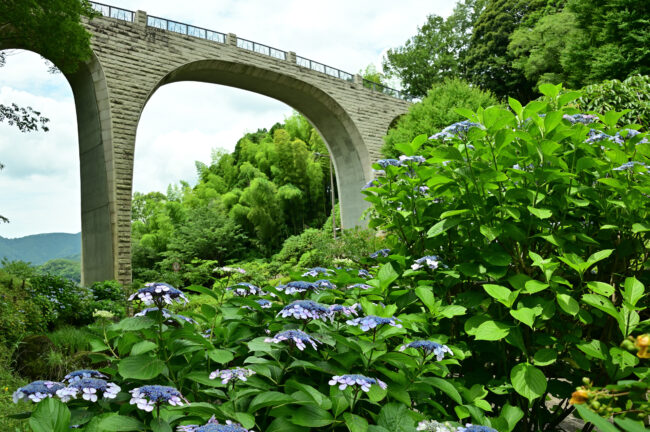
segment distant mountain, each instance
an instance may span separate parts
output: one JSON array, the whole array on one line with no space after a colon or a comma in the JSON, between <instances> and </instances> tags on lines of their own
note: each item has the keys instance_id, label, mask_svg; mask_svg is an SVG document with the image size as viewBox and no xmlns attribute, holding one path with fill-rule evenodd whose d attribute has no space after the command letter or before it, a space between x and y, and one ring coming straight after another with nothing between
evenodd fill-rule
<instances>
[{"instance_id":1,"label":"distant mountain","mask_svg":"<svg viewBox=\"0 0 650 432\"><path fill-rule=\"evenodd\" d=\"M38 234L12 239L8 239L0 236L0 258L6 258L10 260L20 260L30 262L34 265L40 265L50 260L59 258L74 259L80 259L81 247L81 233L74 234L62 233L49 233L45 234Z\"/></svg>"}]
</instances>

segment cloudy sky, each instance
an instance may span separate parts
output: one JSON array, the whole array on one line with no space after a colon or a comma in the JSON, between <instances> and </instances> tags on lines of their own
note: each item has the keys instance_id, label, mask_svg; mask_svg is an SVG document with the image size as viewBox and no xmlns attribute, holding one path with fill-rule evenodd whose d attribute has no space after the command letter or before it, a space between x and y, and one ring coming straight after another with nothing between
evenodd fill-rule
<instances>
[{"instance_id":1,"label":"cloudy sky","mask_svg":"<svg viewBox=\"0 0 650 432\"><path fill-rule=\"evenodd\" d=\"M354 73L373 63L380 68L382 56L388 48L400 46L424 23L428 14L447 16L452 12L454 2L443 0L219 0L172 1L168 0L104 0L105 3L131 10L144 10L149 14L228 33L279 48ZM74 103L69 85L61 74L50 74L38 55L22 51L10 51L6 66L0 68L0 104L15 103L34 107L50 119L50 132L22 134L14 127L0 123L0 162L6 166L0 173L0 214L12 220L9 224L0 224L0 236L12 238L43 232L78 232L80 228L79 163ZM218 85L188 82L171 84L158 90L146 106L137 131L134 180L134 190L139 192L163 191L180 180L196 181L195 160L209 162L212 148L233 149L237 139L247 132L270 127L292 113L289 106L264 96Z\"/></svg>"}]
</instances>

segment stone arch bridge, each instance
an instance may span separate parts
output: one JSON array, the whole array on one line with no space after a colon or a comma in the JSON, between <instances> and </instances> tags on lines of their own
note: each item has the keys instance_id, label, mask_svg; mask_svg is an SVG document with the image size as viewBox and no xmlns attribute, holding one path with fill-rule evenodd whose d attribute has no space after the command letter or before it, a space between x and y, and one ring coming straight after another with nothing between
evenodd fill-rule
<instances>
[{"instance_id":1,"label":"stone arch bridge","mask_svg":"<svg viewBox=\"0 0 650 432\"><path fill-rule=\"evenodd\" d=\"M365 203L358 190L373 177L371 163L379 158L382 139L394 119L406 112L409 105L408 96L389 88L371 83L362 78L284 51L226 34L148 15L143 11L134 12L93 2L93 7L103 15L83 23L91 34L93 58L76 73L67 77L74 95L78 125L80 159L82 226L82 282L87 283L114 278L123 283L131 282L131 204L134 152L137 126L142 112L149 98L162 85L182 81L199 81L241 88L280 100L305 115L323 137L332 157L336 172L343 227L358 225Z\"/></svg>"}]
</instances>

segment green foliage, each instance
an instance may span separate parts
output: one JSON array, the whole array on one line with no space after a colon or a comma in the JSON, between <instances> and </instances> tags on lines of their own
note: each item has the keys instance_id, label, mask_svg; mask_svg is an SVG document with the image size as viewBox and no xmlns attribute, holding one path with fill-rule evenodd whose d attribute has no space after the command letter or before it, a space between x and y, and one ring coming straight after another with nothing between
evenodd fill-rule
<instances>
[{"instance_id":1,"label":"green foliage","mask_svg":"<svg viewBox=\"0 0 650 432\"><path fill-rule=\"evenodd\" d=\"M80 261L65 259L53 259L38 267L38 272L41 274L49 274L62 277L78 283L81 281L81 265Z\"/></svg>"},{"instance_id":2,"label":"green foliage","mask_svg":"<svg viewBox=\"0 0 650 432\"><path fill-rule=\"evenodd\" d=\"M488 2L487 0L463 0L456 5L451 16L446 19L436 15L429 15L426 22L418 31L417 35L408 40L403 47L388 50L383 65L384 69L389 77L399 77L407 93L420 97L425 97L433 85L438 85L451 78L467 78L467 73L465 60L473 26Z\"/></svg>"},{"instance_id":3,"label":"green foliage","mask_svg":"<svg viewBox=\"0 0 650 432\"><path fill-rule=\"evenodd\" d=\"M581 91L582 95L577 101L578 106L585 111L595 111L602 114L612 110L617 111L630 110L620 118L625 122L636 123L642 125L646 130L650 125L650 76L631 76L624 81L612 80L605 81L601 83L584 87Z\"/></svg>"},{"instance_id":4,"label":"green foliage","mask_svg":"<svg viewBox=\"0 0 650 432\"><path fill-rule=\"evenodd\" d=\"M418 135L425 134L429 136L450 124L463 119L454 109L461 108L475 110L481 107L487 107L498 103L496 99L491 93L478 89L459 79L448 79L443 82L434 84L429 90L427 96L420 102L412 105L409 109L408 113L400 117L395 127L390 129L384 139L383 154L388 157L396 157L400 153L394 146L399 143L410 142Z\"/></svg>"},{"instance_id":5,"label":"green foliage","mask_svg":"<svg viewBox=\"0 0 650 432\"><path fill-rule=\"evenodd\" d=\"M380 185L365 191L373 205L371 226L389 232L393 247L391 262L403 287L428 287L414 292L434 314L427 331L449 336L450 342L465 347L463 367L457 376L465 387L486 386L486 402L498 409L508 402L528 410L516 430L552 430L573 408L558 405L552 413L544 403L547 394L566 402L571 392L586 376L597 386L636 376L648 381L635 356L622 353L617 341L648 326L645 288L650 281L645 251L650 243L645 224L650 212L648 167L650 148L641 133L634 137L617 123L623 113L608 112L591 124L571 123L564 116L578 112L565 104L581 94L560 93L561 88L547 84L540 87L547 99L523 105L510 98L511 111L496 107L463 112L475 125L457 125L456 136L427 142L424 136L398 148L408 155L418 154L426 157L426 163L387 168ZM415 259L434 254L435 270L409 269ZM604 134L604 140L591 139L590 128ZM455 407L457 416L473 415L471 410ZM492 424L500 430L501 419L492 417ZM620 144L613 139L618 132Z\"/></svg>"}]
</instances>

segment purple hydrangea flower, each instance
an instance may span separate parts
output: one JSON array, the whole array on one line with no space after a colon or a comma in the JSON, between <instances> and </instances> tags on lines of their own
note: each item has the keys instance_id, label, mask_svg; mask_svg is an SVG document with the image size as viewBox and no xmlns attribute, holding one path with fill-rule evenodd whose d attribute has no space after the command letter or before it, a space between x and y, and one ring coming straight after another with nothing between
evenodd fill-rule
<instances>
[{"instance_id":1,"label":"purple hydrangea flower","mask_svg":"<svg viewBox=\"0 0 650 432\"><path fill-rule=\"evenodd\" d=\"M291 303L283 308L278 314L284 317L292 316L297 319L301 319L305 320L312 319L320 319L324 321L331 320L332 318L332 314L327 306L318 303L311 300L299 300Z\"/></svg>"},{"instance_id":2,"label":"purple hydrangea flower","mask_svg":"<svg viewBox=\"0 0 650 432\"><path fill-rule=\"evenodd\" d=\"M338 385L340 390L345 390L348 386L352 386L359 385L362 391L367 392L370 390L371 385L377 385L381 388L385 390L387 387L386 383L378 379L367 377L362 375L354 374L338 376L333 376L329 383L330 386Z\"/></svg>"},{"instance_id":3,"label":"purple hydrangea flower","mask_svg":"<svg viewBox=\"0 0 650 432\"><path fill-rule=\"evenodd\" d=\"M64 402L74 399L81 395L84 400L92 402L96 402L100 396L106 399L114 399L121 390L119 386L113 383L108 382L104 379L90 378L83 378L70 382L67 387L57 390L56 395Z\"/></svg>"},{"instance_id":4,"label":"purple hydrangea flower","mask_svg":"<svg viewBox=\"0 0 650 432\"><path fill-rule=\"evenodd\" d=\"M227 288L228 291L232 291L235 296L245 297L252 295L266 295L266 293L257 286L246 282L241 282Z\"/></svg>"},{"instance_id":5,"label":"purple hydrangea flower","mask_svg":"<svg viewBox=\"0 0 650 432\"><path fill-rule=\"evenodd\" d=\"M562 118L568 121L572 124L580 123L586 125L594 122L598 120L598 116L587 114L577 114L569 115L565 114Z\"/></svg>"},{"instance_id":6,"label":"purple hydrangea flower","mask_svg":"<svg viewBox=\"0 0 650 432\"><path fill-rule=\"evenodd\" d=\"M359 269L358 272L358 277L366 279L371 277L370 273L367 270L363 269Z\"/></svg>"},{"instance_id":7,"label":"purple hydrangea flower","mask_svg":"<svg viewBox=\"0 0 650 432\"><path fill-rule=\"evenodd\" d=\"M311 346L317 351L317 344L321 343L320 341L310 336L306 333L302 331L298 330L287 330L276 334L273 338L266 338L265 341L267 343L279 343L283 341L287 341L293 344L301 351L305 348L307 343L311 344Z\"/></svg>"},{"instance_id":8,"label":"purple hydrangea flower","mask_svg":"<svg viewBox=\"0 0 650 432\"><path fill-rule=\"evenodd\" d=\"M434 353L438 361L443 360L446 352L453 356L453 353L449 347L435 342L424 340L419 340L411 342L400 347L400 351L403 351L408 348L412 348L420 350L423 352L425 358Z\"/></svg>"},{"instance_id":9,"label":"purple hydrangea flower","mask_svg":"<svg viewBox=\"0 0 650 432\"><path fill-rule=\"evenodd\" d=\"M271 308L272 304L271 301L264 299L259 299L254 301L259 304L261 308L266 309Z\"/></svg>"},{"instance_id":10,"label":"purple hydrangea flower","mask_svg":"<svg viewBox=\"0 0 650 432\"><path fill-rule=\"evenodd\" d=\"M403 166L402 162L396 159L382 159L375 162L379 165L384 169L385 169L389 166L393 166L398 167Z\"/></svg>"},{"instance_id":11,"label":"purple hydrangea flower","mask_svg":"<svg viewBox=\"0 0 650 432\"><path fill-rule=\"evenodd\" d=\"M483 126L477 123L467 120L463 120L465 121L458 122L446 127L439 132L428 138L434 140L441 139L446 140L454 138L464 138L471 127L483 128Z\"/></svg>"},{"instance_id":12,"label":"purple hydrangea flower","mask_svg":"<svg viewBox=\"0 0 650 432\"><path fill-rule=\"evenodd\" d=\"M349 289L353 289L357 288L365 290L370 289L374 288L373 287L367 284L357 283L358 284L354 284L347 287Z\"/></svg>"},{"instance_id":13,"label":"purple hydrangea flower","mask_svg":"<svg viewBox=\"0 0 650 432\"><path fill-rule=\"evenodd\" d=\"M411 267L413 270L417 270L426 266L427 267L432 270L434 270L438 268L440 264L439 258L436 256L424 256L424 257L417 259Z\"/></svg>"},{"instance_id":14,"label":"purple hydrangea flower","mask_svg":"<svg viewBox=\"0 0 650 432\"><path fill-rule=\"evenodd\" d=\"M401 164L408 163L414 163L421 164L426 162L426 159L422 156L417 155L415 156L410 156L402 155L400 156L399 157L399 161L403 163Z\"/></svg>"},{"instance_id":15,"label":"purple hydrangea flower","mask_svg":"<svg viewBox=\"0 0 650 432\"><path fill-rule=\"evenodd\" d=\"M325 279L321 279L314 282L314 283L318 288L331 289L336 289L336 285L331 282L331 281Z\"/></svg>"},{"instance_id":16,"label":"purple hydrangea flower","mask_svg":"<svg viewBox=\"0 0 650 432\"><path fill-rule=\"evenodd\" d=\"M399 319L393 317L389 318L385 318L371 315L360 318L356 318L352 320L348 320L346 323L353 326L359 326L362 331L367 331L386 324L398 328L402 328L402 325L398 323Z\"/></svg>"},{"instance_id":17,"label":"purple hydrangea flower","mask_svg":"<svg viewBox=\"0 0 650 432\"><path fill-rule=\"evenodd\" d=\"M391 249L385 248L386 249L381 249L375 252L370 254L370 258L376 259L380 257L380 256L385 257L389 257L387 256L391 253Z\"/></svg>"},{"instance_id":18,"label":"purple hydrangea flower","mask_svg":"<svg viewBox=\"0 0 650 432\"><path fill-rule=\"evenodd\" d=\"M633 170L634 166L635 165L639 165L648 170L650 167L644 163L636 161L632 161L625 163L618 167L612 169L615 171Z\"/></svg>"},{"instance_id":19,"label":"purple hydrangea flower","mask_svg":"<svg viewBox=\"0 0 650 432\"><path fill-rule=\"evenodd\" d=\"M254 370L238 367L232 369L218 370L213 371L209 376L209 379L213 379L220 378L222 384L228 384L231 380L238 381L247 381L247 378L255 374Z\"/></svg>"},{"instance_id":20,"label":"purple hydrangea flower","mask_svg":"<svg viewBox=\"0 0 650 432\"><path fill-rule=\"evenodd\" d=\"M202 426L194 425L190 425L178 426L177 429L178 432L252 432L242 427L240 424L227 420L225 424L221 424L217 421L214 415L206 424Z\"/></svg>"},{"instance_id":21,"label":"purple hydrangea flower","mask_svg":"<svg viewBox=\"0 0 650 432\"><path fill-rule=\"evenodd\" d=\"M318 287L313 282L301 281L293 281L283 285L279 285L276 287L278 291L283 291L288 295L310 291L318 292Z\"/></svg>"},{"instance_id":22,"label":"purple hydrangea flower","mask_svg":"<svg viewBox=\"0 0 650 432\"><path fill-rule=\"evenodd\" d=\"M596 142L600 142L604 140L608 140L621 146L624 142L624 140L618 133L614 136L609 135L595 129L591 129L588 135L588 137L585 141L585 143L591 144Z\"/></svg>"},{"instance_id":23,"label":"purple hydrangea flower","mask_svg":"<svg viewBox=\"0 0 650 432\"><path fill-rule=\"evenodd\" d=\"M174 322L171 320L176 319L181 320L193 324L197 324L197 322L191 318L179 314L175 314L165 308L160 309L156 308L146 308L141 311L133 315L136 316L145 316L156 313L160 312L163 318L169 322Z\"/></svg>"},{"instance_id":24,"label":"purple hydrangea flower","mask_svg":"<svg viewBox=\"0 0 650 432\"><path fill-rule=\"evenodd\" d=\"M302 274L302 277L313 276L311 277L316 277L322 274L326 276L334 276L335 274L333 270L322 267L315 267Z\"/></svg>"},{"instance_id":25,"label":"purple hydrangea flower","mask_svg":"<svg viewBox=\"0 0 650 432\"><path fill-rule=\"evenodd\" d=\"M13 394L13 402L16 403L23 399L28 399L35 403L37 403L44 399L53 397L57 391L65 387L64 384L58 382L38 380L40 381L35 381L27 385L16 390Z\"/></svg>"},{"instance_id":26,"label":"purple hydrangea flower","mask_svg":"<svg viewBox=\"0 0 650 432\"><path fill-rule=\"evenodd\" d=\"M353 316L351 315L357 316L359 311L361 310L361 306L357 303L350 306L338 305L333 305L329 306L329 310L332 315L341 314L347 317Z\"/></svg>"},{"instance_id":27,"label":"purple hydrangea flower","mask_svg":"<svg viewBox=\"0 0 650 432\"><path fill-rule=\"evenodd\" d=\"M130 296L128 300L133 301L133 300L140 301L147 306L154 305L157 307L161 308L165 305L170 305L175 301L181 303L181 302L185 303L190 302L181 291L166 283L161 283L155 282L145 284L145 288L141 288L135 293Z\"/></svg>"},{"instance_id":28,"label":"purple hydrangea flower","mask_svg":"<svg viewBox=\"0 0 650 432\"><path fill-rule=\"evenodd\" d=\"M456 432L498 432L497 430L486 426L474 425L470 424L466 424L465 427L461 427L457 428Z\"/></svg>"},{"instance_id":29,"label":"purple hydrangea flower","mask_svg":"<svg viewBox=\"0 0 650 432\"><path fill-rule=\"evenodd\" d=\"M67 374L64 378L62 382L68 382L68 383L86 378L93 378L106 379L109 377L96 370L77 370Z\"/></svg>"},{"instance_id":30,"label":"purple hydrangea flower","mask_svg":"<svg viewBox=\"0 0 650 432\"><path fill-rule=\"evenodd\" d=\"M132 396L130 403L131 405L135 404L137 408L149 412L153 411L154 407L161 404L166 403L173 406L183 406L183 401L189 403L182 395L179 391L172 387L156 385L146 385L129 391Z\"/></svg>"},{"instance_id":31,"label":"purple hydrangea flower","mask_svg":"<svg viewBox=\"0 0 650 432\"><path fill-rule=\"evenodd\" d=\"M616 136L621 138L625 140L632 138L640 134L641 132L632 129L626 128L616 133ZM648 143L648 139L644 137L636 144L643 144ZM626 132L626 133L625 137L621 136L621 132Z\"/></svg>"}]
</instances>

